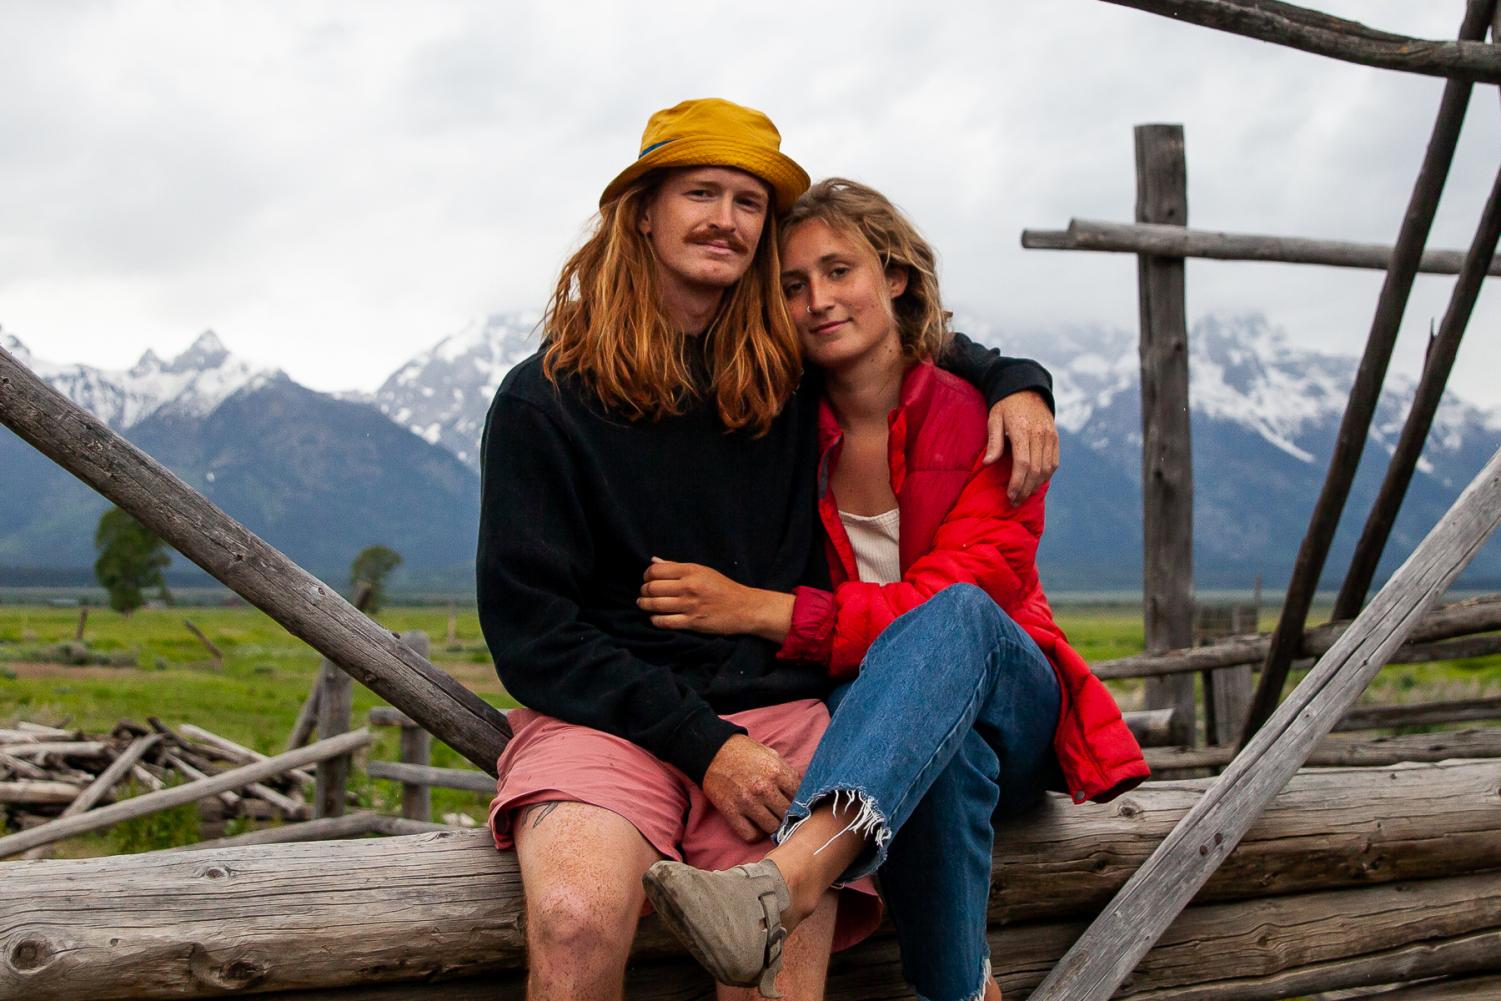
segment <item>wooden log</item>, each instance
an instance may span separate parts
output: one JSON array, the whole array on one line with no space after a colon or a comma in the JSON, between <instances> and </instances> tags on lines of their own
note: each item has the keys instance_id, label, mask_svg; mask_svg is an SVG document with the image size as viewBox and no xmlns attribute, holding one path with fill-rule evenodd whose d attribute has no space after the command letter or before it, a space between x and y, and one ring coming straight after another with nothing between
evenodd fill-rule
<instances>
[{"instance_id":1,"label":"wooden log","mask_svg":"<svg viewBox=\"0 0 1501 1001\"><path fill-rule=\"evenodd\" d=\"M1122 714L1123 720L1141 746L1163 746L1172 742L1174 709L1128 711Z\"/></svg>"},{"instance_id":2,"label":"wooden log","mask_svg":"<svg viewBox=\"0 0 1501 1001\"><path fill-rule=\"evenodd\" d=\"M24 778L46 780L51 778L51 773L46 770L23 759L15 757L5 752L0 752L0 768L8 772L12 775Z\"/></svg>"},{"instance_id":3,"label":"wooden log","mask_svg":"<svg viewBox=\"0 0 1501 1001\"><path fill-rule=\"evenodd\" d=\"M431 762L431 735L419 727L403 727L400 732L400 759L403 764L418 767L429 767ZM402 817L410 820L430 822L432 813L430 784L406 782L402 787ZM494 792L494 781L482 773L476 773L490 781L490 792Z\"/></svg>"},{"instance_id":4,"label":"wooden log","mask_svg":"<svg viewBox=\"0 0 1501 1001\"><path fill-rule=\"evenodd\" d=\"M318 737L324 739L347 732L352 728L353 678L330 662L320 667L317 724ZM313 808L314 818L336 817L344 814L351 761L347 755L326 759L320 762L315 773L316 785Z\"/></svg>"},{"instance_id":5,"label":"wooden log","mask_svg":"<svg viewBox=\"0 0 1501 1001\"><path fill-rule=\"evenodd\" d=\"M1501 976L1489 975L1463 977L1445 977L1402 986L1389 986L1370 991L1361 990L1334 992L1321 995L1310 1001L1496 1001L1501 998Z\"/></svg>"},{"instance_id":6,"label":"wooden log","mask_svg":"<svg viewBox=\"0 0 1501 1001\"><path fill-rule=\"evenodd\" d=\"M194 724L185 723L177 727L182 734L201 744L205 744L223 755L228 759L243 764L259 761L269 760L267 756ZM293 769L286 774L305 786L312 786L314 781L313 775L302 769Z\"/></svg>"},{"instance_id":7,"label":"wooden log","mask_svg":"<svg viewBox=\"0 0 1501 1001\"><path fill-rule=\"evenodd\" d=\"M90 759L104 757L109 752L109 745L101 741L69 740L71 741L43 741L31 743L7 745L6 753L19 758L86 758Z\"/></svg>"},{"instance_id":8,"label":"wooden log","mask_svg":"<svg viewBox=\"0 0 1501 1001\"><path fill-rule=\"evenodd\" d=\"M169 752L163 756L166 762L175 770L193 782L205 781L212 778L211 774L199 768L179 754ZM232 816L238 809L241 799L237 792L227 789L214 794Z\"/></svg>"},{"instance_id":9,"label":"wooden log","mask_svg":"<svg viewBox=\"0 0 1501 1001\"><path fill-rule=\"evenodd\" d=\"M315 674L311 688L299 711L285 746L284 750L291 750L305 745L312 735L317 725L318 702L324 670L335 666L332 661L325 658L320 664L319 672ZM351 602L356 610L363 613L367 610L369 602L373 594L373 588L368 581L360 581L356 583Z\"/></svg>"},{"instance_id":10,"label":"wooden log","mask_svg":"<svg viewBox=\"0 0 1501 1001\"><path fill-rule=\"evenodd\" d=\"M1418 463L1481 288L1487 265L1493 258L1501 235L1501 170L1498 171L1474 237L1435 338L1431 340L1420 380L1378 494L1370 509L1332 613L1334 619L1353 618L1363 604Z\"/></svg>"},{"instance_id":11,"label":"wooden log","mask_svg":"<svg viewBox=\"0 0 1501 1001\"><path fill-rule=\"evenodd\" d=\"M71 802L82 792L83 787L67 782L43 780L25 780L21 781L0 782L0 803L23 805L59 805Z\"/></svg>"},{"instance_id":12,"label":"wooden log","mask_svg":"<svg viewBox=\"0 0 1501 1001\"><path fill-rule=\"evenodd\" d=\"M135 739L102 773L69 804L59 816L64 818L76 815L90 809L107 796L144 755L158 744L162 738L160 734L152 734ZM42 857L47 850L47 846L41 846L22 854L26 859Z\"/></svg>"},{"instance_id":13,"label":"wooden log","mask_svg":"<svg viewBox=\"0 0 1501 1001\"><path fill-rule=\"evenodd\" d=\"M166 788L165 782L137 763L131 770L133 778L147 788L156 791Z\"/></svg>"},{"instance_id":14,"label":"wooden log","mask_svg":"<svg viewBox=\"0 0 1501 1001\"><path fill-rule=\"evenodd\" d=\"M415 722L395 708L387 706L371 707L369 714L369 723L373 726L387 726L410 727L416 726Z\"/></svg>"},{"instance_id":15,"label":"wooden log","mask_svg":"<svg viewBox=\"0 0 1501 1001\"><path fill-rule=\"evenodd\" d=\"M116 823L208 797L280 774L290 769L313 763L328 756L347 753L370 742L369 730L362 729L256 763L231 770L212 777L146 794L72 817L60 819L32 830L0 837L0 859L74 835L100 829ZM44 865L46 862L34 862L27 865Z\"/></svg>"},{"instance_id":16,"label":"wooden log","mask_svg":"<svg viewBox=\"0 0 1501 1001\"><path fill-rule=\"evenodd\" d=\"M1501 595L1486 595L1443 606L1428 613L1413 631L1410 638L1392 657L1391 663L1421 662L1433 659L1451 659L1443 655L1481 656L1500 651L1489 649L1496 637L1473 637L1481 642L1464 646L1436 647L1432 642L1494 630L1501 630ZM1195 672L1263 661L1270 647L1270 635L1236 635L1211 646L1182 648L1157 655L1139 655L1098 662L1091 669L1102 679L1145 677L1155 674ZM1327 652L1349 626L1349 622L1334 622L1306 630L1297 652L1300 657L1315 657Z\"/></svg>"},{"instance_id":17,"label":"wooden log","mask_svg":"<svg viewBox=\"0 0 1501 1001\"><path fill-rule=\"evenodd\" d=\"M102 983L132 997L192 997L222 989L226 993L334 987L519 967L523 961L520 884L513 853L496 853L487 830L451 830L419 837L282 845L17 864L6 868L0 904L0 998L23 984L29 1001L96 995L86 988ZM1381 770L1337 770L1298 774L1201 893L1202 901L1228 901L1341 887L1374 885L1501 867L1501 763L1487 762ZM1072 805L1055 793L1040 811L1004 828L997 840L991 922L1013 928L1025 922L1072 920L1108 899L1209 786L1196 781L1147 784L1109 804ZM638 936L638 957L677 955L677 947L653 921ZM27 955L46 958L18 972L13 961L24 942ZM140 908L140 894L149 892L154 906ZM1049 962L1068 944L1060 938Z\"/></svg>"},{"instance_id":18,"label":"wooden log","mask_svg":"<svg viewBox=\"0 0 1501 1001\"><path fill-rule=\"evenodd\" d=\"M1142 433L1144 624L1146 650L1152 654L1192 644L1193 603L1192 538L1192 469L1190 439L1188 359L1183 260L1142 255L1138 259ZM1186 166L1181 125L1139 125L1135 130L1137 221L1187 226ZM1163 676L1147 680L1144 703L1148 709L1173 709L1172 738L1175 743L1193 743L1196 705L1192 677Z\"/></svg>"},{"instance_id":19,"label":"wooden log","mask_svg":"<svg viewBox=\"0 0 1501 1001\"><path fill-rule=\"evenodd\" d=\"M1336 731L1348 731L1413 726L1427 726L1484 720L1501 719L1501 696L1471 699L1387 705L1367 705L1354 707L1335 727Z\"/></svg>"},{"instance_id":20,"label":"wooden log","mask_svg":"<svg viewBox=\"0 0 1501 1001\"><path fill-rule=\"evenodd\" d=\"M222 665L223 659L223 652L190 620L184 618L183 622L186 628L200 641L216 662Z\"/></svg>"},{"instance_id":21,"label":"wooden log","mask_svg":"<svg viewBox=\"0 0 1501 1001\"><path fill-rule=\"evenodd\" d=\"M493 796L496 790L496 780L481 772L462 769L442 768L403 763L371 760L366 767L370 777L429 787L435 786L481 793Z\"/></svg>"},{"instance_id":22,"label":"wooden log","mask_svg":"<svg viewBox=\"0 0 1501 1001\"><path fill-rule=\"evenodd\" d=\"M1086 219L1071 219L1065 231L1023 230L1021 242L1025 249L1064 250L1147 254L1154 256L1321 265L1379 270L1389 269L1394 249L1389 245L1266 235L1199 230L1181 226L1144 223L1123 223ZM1466 257L1463 250L1425 250L1419 260L1418 273L1457 275ZM1501 277L1501 257L1492 257L1485 273Z\"/></svg>"},{"instance_id":23,"label":"wooden log","mask_svg":"<svg viewBox=\"0 0 1501 1001\"><path fill-rule=\"evenodd\" d=\"M205 851L254 845L298 843L356 838L370 834L409 835L451 830L447 825L418 822L363 811L332 818L326 818L292 824L284 824L238 835L161 850L167 852Z\"/></svg>"},{"instance_id":24,"label":"wooden log","mask_svg":"<svg viewBox=\"0 0 1501 1001\"><path fill-rule=\"evenodd\" d=\"M510 732L504 715L350 606L336 592L265 543L95 417L82 410L0 348L0 422L137 519L173 547L392 704L397 706L482 770L491 770Z\"/></svg>"},{"instance_id":25,"label":"wooden log","mask_svg":"<svg viewBox=\"0 0 1501 1001\"><path fill-rule=\"evenodd\" d=\"M1462 34L1459 42L1425 40L1371 29L1365 25L1274 0L1105 0L1117 4L1195 24L1362 65L1474 82L1501 83L1501 55L1480 41L1482 34Z\"/></svg>"},{"instance_id":26,"label":"wooden log","mask_svg":"<svg viewBox=\"0 0 1501 1001\"><path fill-rule=\"evenodd\" d=\"M48 738L73 739L78 739L80 734L71 730L28 721L19 721L14 728L19 732L37 735Z\"/></svg>"},{"instance_id":27,"label":"wooden log","mask_svg":"<svg viewBox=\"0 0 1501 1001\"><path fill-rule=\"evenodd\" d=\"M401 728L399 755L402 763L423 768L430 766L432 739L430 733L418 726L412 725ZM402 817L412 821L427 822L432 818L431 795L431 785L425 783L403 782L402 787ZM427 656L429 649L429 640L426 633L419 631L410 631L402 637L420 653ZM453 612L450 604L450 632L453 632ZM494 789L493 781L486 791L493 795Z\"/></svg>"},{"instance_id":28,"label":"wooden log","mask_svg":"<svg viewBox=\"0 0 1501 1001\"><path fill-rule=\"evenodd\" d=\"M1327 737L1309 756L1306 764L1311 767L1340 766L1389 766L1403 763L1432 762L1501 757L1501 728L1359 738ZM1222 767L1234 760L1233 748L1153 747L1145 750L1146 758L1154 773L1167 774L1180 771Z\"/></svg>"},{"instance_id":29,"label":"wooden log","mask_svg":"<svg viewBox=\"0 0 1501 1001\"><path fill-rule=\"evenodd\" d=\"M1039 998L1075 1001L1109 998L1167 927L1195 895L1318 744L1353 705L1392 652L1476 554L1501 521L1501 452L1500 448L1388 583L1202 798L1069 951L1039 989Z\"/></svg>"},{"instance_id":30,"label":"wooden log","mask_svg":"<svg viewBox=\"0 0 1501 1001\"><path fill-rule=\"evenodd\" d=\"M1325 480L1298 552L1282 610L1239 743L1244 748L1254 733L1269 718L1279 702L1337 526L1355 476L1420 259L1451 164L1472 88L1468 82L1451 79L1445 86L1435 124L1397 238L1391 268L1387 271L1362 357L1336 439ZM1478 40L1484 37L1495 0L1469 0L1459 37Z\"/></svg>"}]
</instances>

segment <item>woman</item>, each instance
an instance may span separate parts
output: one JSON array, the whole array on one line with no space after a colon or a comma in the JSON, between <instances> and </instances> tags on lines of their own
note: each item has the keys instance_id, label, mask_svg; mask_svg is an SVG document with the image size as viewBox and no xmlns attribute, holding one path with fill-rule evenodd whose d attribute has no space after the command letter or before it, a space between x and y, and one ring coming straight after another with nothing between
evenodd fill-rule
<instances>
[{"instance_id":1,"label":"woman","mask_svg":"<svg viewBox=\"0 0 1501 1001\"><path fill-rule=\"evenodd\" d=\"M676 863L657 863L644 879L649 897L677 934L720 981L747 985L772 982L783 936L809 914L826 888L881 868L883 888L897 928L906 976L920 996L933 1001L1000 996L990 973L985 935L994 817L1029 809L1060 777L1075 801L1110 799L1146 778L1147 767L1115 704L1057 627L1036 575L1035 554L1043 525L1042 490L1016 507L1006 499L1008 462L983 467L984 405L973 389L933 367L949 336L930 247L887 199L855 182L832 178L812 187L794 206L782 229L783 288L807 358L825 372L825 395L820 422L820 506L834 588L782 594L737 586L705 566L657 562L648 570L639 603L661 628L765 635L782 641L781 657L826 663L834 678L858 676L830 699L837 710L766 860L715 874Z\"/></svg>"}]
</instances>

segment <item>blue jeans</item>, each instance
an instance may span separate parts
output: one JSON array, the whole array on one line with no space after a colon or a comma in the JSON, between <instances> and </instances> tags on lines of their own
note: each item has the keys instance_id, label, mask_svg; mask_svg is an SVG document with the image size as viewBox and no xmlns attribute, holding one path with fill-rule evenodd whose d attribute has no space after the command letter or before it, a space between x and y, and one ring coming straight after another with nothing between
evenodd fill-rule
<instances>
[{"instance_id":1,"label":"blue jeans","mask_svg":"<svg viewBox=\"0 0 1501 1001\"><path fill-rule=\"evenodd\" d=\"M880 868L882 890L897 930L905 977L924 1001L959 1001L980 996L988 966L987 918L995 819L1029 810L1060 777L1051 745L1061 703L1055 671L1035 643L978 587L955 584L893 622L870 647L857 679L836 691L829 701L834 714L776 839L782 842L822 799L861 807L850 829L870 836L871 845L840 879L848 882Z\"/></svg>"}]
</instances>

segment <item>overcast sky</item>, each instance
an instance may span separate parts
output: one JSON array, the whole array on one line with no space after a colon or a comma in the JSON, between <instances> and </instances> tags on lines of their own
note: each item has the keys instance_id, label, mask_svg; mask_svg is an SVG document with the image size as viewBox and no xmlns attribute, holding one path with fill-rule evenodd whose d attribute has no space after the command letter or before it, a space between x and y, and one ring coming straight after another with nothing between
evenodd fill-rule
<instances>
[{"instance_id":1,"label":"overcast sky","mask_svg":"<svg viewBox=\"0 0 1501 1001\"><path fill-rule=\"evenodd\" d=\"M815 177L837 173L874 183L907 209L940 249L949 304L1013 331L1092 322L1135 329L1135 267L1132 257L1020 250L1022 228L1063 228L1070 216L1130 220L1134 202L1132 125L1177 121L1186 127L1190 223L1198 227L1391 243L1395 237L1443 86L1437 79L1371 70L1177 23L1096 0L841 4L381 2L68 2L0 0L0 325L49 360L125 368L148 347L168 356L210 327L235 351L319 389L372 389L405 359L488 312L539 307L607 182L633 158L648 113L687 97L721 95L768 111L783 132L784 148ZM1245 263L1190 262L1189 313L1259 310L1301 343L1357 354L1368 334L1380 273ZM1478 87L1430 246L1466 247L1501 155L1501 107L1495 87ZM1501 293L1490 279L1452 382L1469 399L1501 407ZM1462 0L1317 0L1319 8L1396 32L1453 38ZM1398 367L1415 371L1429 323L1442 316L1453 279L1420 278L1399 346Z\"/></svg>"}]
</instances>

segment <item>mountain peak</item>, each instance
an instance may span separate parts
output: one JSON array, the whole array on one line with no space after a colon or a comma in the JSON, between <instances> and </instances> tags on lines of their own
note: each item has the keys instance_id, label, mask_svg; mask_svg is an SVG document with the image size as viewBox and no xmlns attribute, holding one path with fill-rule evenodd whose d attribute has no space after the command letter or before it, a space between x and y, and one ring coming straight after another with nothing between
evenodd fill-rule
<instances>
[{"instance_id":1,"label":"mountain peak","mask_svg":"<svg viewBox=\"0 0 1501 1001\"><path fill-rule=\"evenodd\" d=\"M138 377L161 370L165 365L160 358L152 349L148 348L141 356L132 368L128 370L130 375Z\"/></svg>"},{"instance_id":2,"label":"mountain peak","mask_svg":"<svg viewBox=\"0 0 1501 1001\"><path fill-rule=\"evenodd\" d=\"M215 333L211 330L205 330L193 343L189 348L164 367L165 371L177 373L192 371L202 371L221 367L230 357L230 353Z\"/></svg>"}]
</instances>

